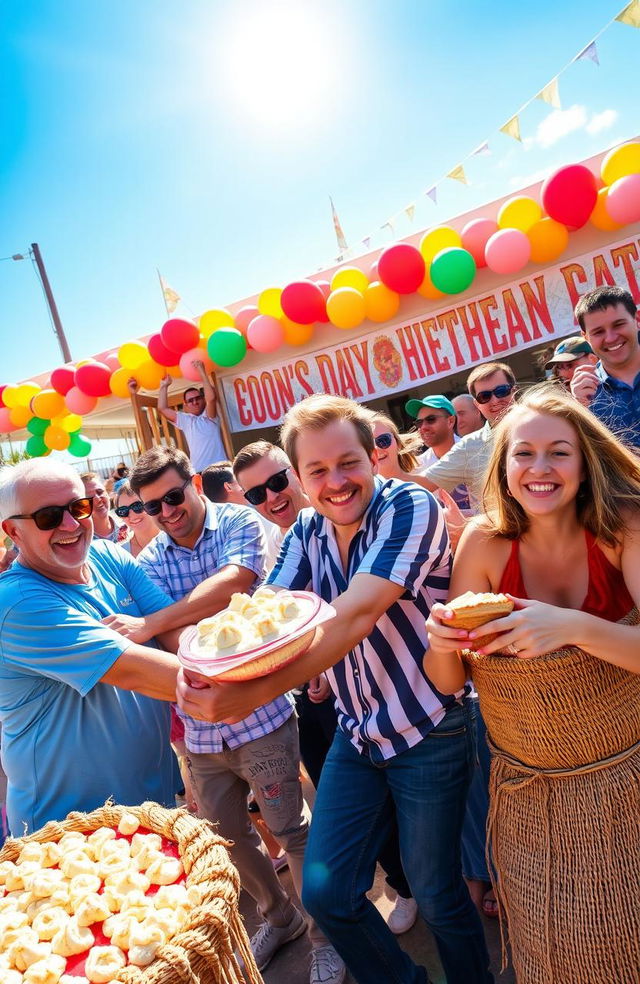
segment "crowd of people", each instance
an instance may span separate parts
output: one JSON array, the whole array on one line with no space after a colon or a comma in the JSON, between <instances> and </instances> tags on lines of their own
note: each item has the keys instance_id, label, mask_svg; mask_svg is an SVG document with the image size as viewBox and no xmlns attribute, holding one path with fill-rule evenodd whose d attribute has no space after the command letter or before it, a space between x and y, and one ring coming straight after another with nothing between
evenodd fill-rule
<instances>
[{"instance_id":1,"label":"crowd of people","mask_svg":"<svg viewBox=\"0 0 640 984\"><path fill-rule=\"evenodd\" d=\"M508 363L491 362L471 370L466 395L426 395L405 405L416 430L404 435L391 417L339 396L312 395L287 412L278 444L255 440L226 461L219 428L214 387L201 366L202 387L185 391L183 412L168 408L168 378L161 390L158 409L187 435L191 457L172 447L155 446L105 480L44 458L0 470L0 520L14 546L0 575L0 715L9 825L15 835L113 798L126 805L151 800L174 807L177 793L232 841L231 855L262 920L251 947L262 970L282 945L308 932L311 948L310 984L341 984L348 970L359 984L429 984L426 969L416 965L397 940L421 915L434 935L447 984L488 984L493 981L481 914L503 918L518 984L636 984L640 978L640 616L640 322L630 293L607 285L585 295L575 308L580 334L559 343L547 365L553 379L528 389L519 386ZM336 609L298 660L258 679L221 684L182 667L176 656L185 628L227 607L234 592L253 593L262 582L275 589L312 590ZM507 594L514 601L513 613L478 630L453 629L448 602L467 590ZM289 897L251 817L256 810L289 866L301 907ZM397 899L387 921L367 896L379 863ZM316 789L313 815L302 793L300 759Z\"/></svg>"}]
</instances>

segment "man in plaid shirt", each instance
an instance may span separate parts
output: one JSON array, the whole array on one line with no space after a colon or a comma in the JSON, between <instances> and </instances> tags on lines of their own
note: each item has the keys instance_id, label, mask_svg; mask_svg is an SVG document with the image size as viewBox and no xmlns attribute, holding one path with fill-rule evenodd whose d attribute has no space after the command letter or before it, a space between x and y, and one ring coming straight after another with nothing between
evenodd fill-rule
<instances>
[{"instance_id":1,"label":"man in plaid shirt","mask_svg":"<svg viewBox=\"0 0 640 984\"><path fill-rule=\"evenodd\" d=\"M269 857L247 816L247 797L250 786L265 822L285 851L296 890L301 894L303 861L310 819L299 779L300 758L297 722L290 693L255 708L248 716L234 724L201 722L181 713L190 768L199 806L204 815L220 824L221 834L235 842L232 853L245 889L252 895L265 921L251 942L259 968L263 969L280 946L305 932L305 918L292 904L279 881ZM140 456L130 477L131 486L159 527L159 535L139 554L138 561L151 581L177 602L187 596L196 604L206 596L211 598L209 615L226 608L233 592L252 592L264 576L266 547L262 526L253 510L230 503L216 504L202 496L201 480L185 454L173 448L156 447ZM345 975L344 965L315 923L309 920L309 933L313 947L310 984L340 984Z\"/></svg>"}]
</instances>

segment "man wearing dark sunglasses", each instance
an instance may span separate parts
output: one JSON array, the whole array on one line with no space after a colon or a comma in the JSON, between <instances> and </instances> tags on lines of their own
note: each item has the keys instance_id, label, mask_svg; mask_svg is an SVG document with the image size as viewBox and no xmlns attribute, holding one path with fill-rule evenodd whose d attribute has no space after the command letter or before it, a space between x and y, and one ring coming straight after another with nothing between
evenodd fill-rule
<instances>
[{"instance_id":1,"label":"man wearing dark sunglasses","mask_svg":"<svg viewBox=\"0 0 640 984\"><path fill-rule=\"evenodd\" d=\"M189 764L200 812L219 824L222 835L235 842L232 851L244 888L251 894L265 920L253 942L256 959L261 970L281 945L303 934L307 926L304 917L288 898L253 827L247 822L246 803L250 785L263 819L286 853L294 882L300 894L302 866L310 818L299 781L299 751L297 727L292 698L288 693L256 708L236 725L205 722L183 715ZM260 521L249 506L211 503L203 496L200 476L195 476L189 458L176 448L154 447L139 457L131 473L130 485L160 529L158 536L139 554L138 561L150 580L178 603L192 606L193 622L226 608L234 592L252 592L265 574L265 542ZM312 921L309 928L313 947L327 946L327 940ZM162 624L162 613L146 621L145 634Z\"/></svg>"},{"instance_id":2,"label":"man wearing dark sunglasses","mask_svg":"<svg viewBox=\"0 0 640 984\"><path fill-rule=\"evenodd\" d=\"M482 493L485 473L493 448L493 427L514 402L516 395L516 384L514 376L509 364L494 362L475 367L467 378L467 388L477 407L485 419L485 425L478 431L472 432L461 439L443 456L424 470L423 476L432 492L441 487L450 492L460 484L467 486L472 498L472 503L477 509Z\"/></svg>"},{"instance_id":3,"label":"man wearing dark sunglasses","mask_svg":"<svg viewBox=\"0 0 640 984\"><path fill-rule=\"evenodd\" d=\"M431 395L420 399L409 400L405 405L405 410L409 416L416 419L416 427L427 450L419 456L420 475L425 474L426 469L444 456L460 439L455 432L456 419L455 408L449 399L442 395ZM452 490L452 497L460 510L470 509L469 495L465 485L460 485Z\"/></svg>"},{"instance_id":4,"label":"man wearing dark sunglasses","mask_svg":"<svg viewBox=\"0 0 640 984\"><path fill-rule=\"evenodd\" d=\"M105 616L121 610L139 618L169 606L171 600L146 578L130 555L109 542L93 539L93 499L86 495L80 476L68 465L37 458L0 471L0 515L3 530L19 548L18 558L0 578L0 688L2 692L3 763L8 777L7 807L11 829L15 836L41 827L46 821L63 819L70 810L92 811L111 796L118 802L135 803L147 798L172 807L179 780L169 742L169 702L174 699L178 660L170 653L135 643L102 624ZM166 633L160 640L169 648L177 644L177 636Z\"/></svg>"},{"instance_id":5,"label":"man wearing dark sunglasses","mask_svg":"<svg viewBox=\"0 0 640 984\"><path fill-rule=\"evenodd\" d=\"M183 410L175 410L168 405L168 392L172 377L168 374L162 379L158 396L158 411L168 420L184 432L189 446L190 458L196 472L200 472L210 464L228 458L222 441L217 408L217 394L202 361L196 360L192 363L202 381L202 388L190 387L185 390L183 396ZM133 379L129 385L134 393L138 388Z\"/></svg>"}]
</instances>

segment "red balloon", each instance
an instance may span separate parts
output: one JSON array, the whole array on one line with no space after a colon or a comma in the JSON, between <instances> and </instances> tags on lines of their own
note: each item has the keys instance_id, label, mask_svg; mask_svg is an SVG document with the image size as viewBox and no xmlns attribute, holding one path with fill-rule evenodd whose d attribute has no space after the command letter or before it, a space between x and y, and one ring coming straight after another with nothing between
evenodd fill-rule
<instances>
[{"instance_id":1,"label":"red balloon","mask_svg":"<svg viewBox=\"0 0 640 984\"><path fill-rule=\"evenodd\" d=\"M50 379L50 386L64 397L75 384L75 373L74 369L68 366L64 366L54 370L51 374Z\"/></svg>"},{"instance_id":2,"label":"red balloon","mask_svg":"<svg viewBox=\"0 0 640 984\"><path fill-rule=\"evenodd\" d=\"M308 280L301 280L288 285L283 289L280 300L283 312L289 319L299 324L312 324L318 321L327 321L326 302L322 288L315 282Z\"/></svg>"},{"instance_id":3,"label":"red balloon","mask_svg":"<svg viewBox=\"0 0 640 984\"><path fill-rule=\"evenodd\" d=\"M150 337L147 344L148 350L151 357L159 365L167 367L176 365L179 360L179 353L170 349L164 344L161 334L159 333Z\"/></svg>"},{"instance_id":4,"label":"red balloon","mask_svg":"<svg viewBox=\"0 0 640 984\"><path fill-rule=\"evenodd\" d=\"M320 280L315 282L322 292L325 300L325 304L331 292L331 286L330 281ZM325 313L323 317L318 318L318 320L324 323L329 323L329 318L326 312L326 307L325 309Z\"/></svg>"},{"instance_id":5,"label":"red balloon","mask_svg":"<svg viewBox=\"0 0 640 984\"><path fill-rule=\"evenodd\" d=\"M380 281L390 289L400 294L409 294L415 292L423 282L426 270L424 258L418 249L410 244L401 243L386 247L378 259L378 272Z\"/></svg>"},{"instance_id":6,"label":"red balloon","mask_svg":"<svg viewBox=\"0 0 640 984\"><path fill-rule=\"evenodd\" d=\"M84 395L92 397L99 397L111 395L111 391L109 383L111 375L111 371L108 366L102 363L94 362L90 362L77 368L75 372L75 385Z\"/></svg>"},{"instance_id":7,"label":"red balloon","mask_svg":"<svg viewBox=\"0 0 640 984\"><path fill-rule=\"evenodd\" d=\"M4 403L2 398L2 394L3 394L5 389L6 389L7 384L3 384L1 385L0 386L0 405L4 406Z\"/></svg>"},{"instance_id":8,"label":"red balloon","mask_svg":"<svg viewBox=\"0 0 640 984\"><path fill-rule=\"evenodd\" d=\"M578 229L585 225L589 219L597 201L598 183L596 177L586 166L578 164L565 166L556 171L546 179L542 187L541 200L544 208L550 217L572 229Z\"/></svg>"},{"instance_id":9,"label":"red balloon","mask_svg":"<svg viewBox=\"0 0 640 984\"><path fill-rule=\"evenodd\" d=\"M199 332L197 327L191 322L181 319L171 319L164 323L160 333L162 342L168 349L174 353L172 365L178 364L179 356L190 349L196 347L199 341Z\"/></svg>"}]
</instances>

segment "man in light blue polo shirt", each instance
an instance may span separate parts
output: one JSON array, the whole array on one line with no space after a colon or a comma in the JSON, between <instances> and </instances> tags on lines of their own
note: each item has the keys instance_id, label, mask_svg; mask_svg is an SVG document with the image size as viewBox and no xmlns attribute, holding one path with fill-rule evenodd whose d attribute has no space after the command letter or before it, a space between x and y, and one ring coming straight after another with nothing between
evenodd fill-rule
<instances>
[{"instance_id":1,"label":"man in light blue polo shirt","mask_svg":"<svg viewBox=\"0 0 640 984\"><path fill-rule=\"evenodd\" d=\"M460 841L466 794L476 758L472 715L463 691L450 696L439 693L424 673L423 658L427 644L425 621L433 603L447 596L451 555L443 513L431 494L415 484L377 478L371 412L350 400L322 395L308 397L287 413L280 440L313 508L302 511L285 541L269 582L281 588L311 589L335 607L336 617L319 628L309 649L293 664L257 681L196 690L191 672L179 674L178 697L182 709L203 719L235 719L251 706L325 670L334 692L338 711L338 729L320 779L305 860L302 901L318 921L359 984L425 984L428 975L402 949L367 896L392 805L396 807L403 867L420 911L434 933L448 984L488 984L493 980L480 920L461 875Z\"/></svg>"},{"instance_id":2,"label":"man in light blue polo shirt","mask_svg":"<svg viewBox=\"0 0 640 984\"><path fill-rule=\"evenodd\" d=\"M122 804L136 804L149 799L172 807L179 780L176 763L169 742L169 701L174 699L177 659L158 649L137 645L101 623L102 618L120 610L139 617L170 605L170 599L147 579L131 556L108 542L93 542L92 499L86 496L80 477L71 467L40 458L0 470L0 515L4 532L16 543L20 555L0 579L0 711L3 766L8 778L7 809L13 836L39 828L48 820L63 819L70 810L92 811L111 797Z\"/></svg>"}]
</instances>

